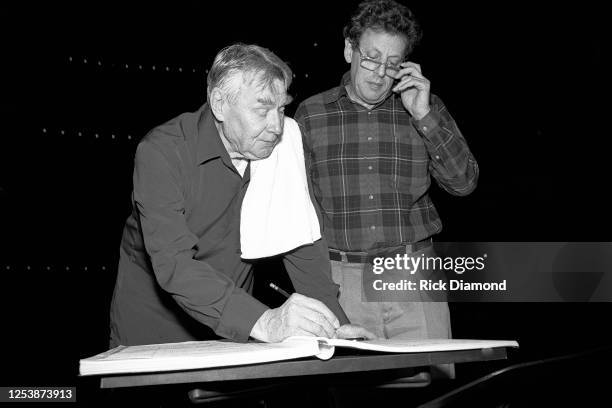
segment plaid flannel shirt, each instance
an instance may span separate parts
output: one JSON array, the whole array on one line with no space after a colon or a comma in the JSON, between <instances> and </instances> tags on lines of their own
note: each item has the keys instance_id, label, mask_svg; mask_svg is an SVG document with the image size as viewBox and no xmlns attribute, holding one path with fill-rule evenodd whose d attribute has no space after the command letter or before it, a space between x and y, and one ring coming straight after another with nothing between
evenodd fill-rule
<instances>
[{"instance_id":1,"label":"plaid flannel shirt","mask_svg":"<svg viewBox=\"0 0 612 408\"><path fill-rule=\"evenodd\" d=\"M477 186L478 166L456 124L440 99L431 94L431 112L419 121L415 120L404 108L399 95L393 94L371 110L351 101L346 92L345 85L350 79L347 72L340 86L309 98L300 104L295 115L303 135L307 172L311 178L315 197L322 211L324 232L330 247L338 250L370 252L416 242L438 233L442 227L440 218L427 192L431 182L430 174L443 189L454 195L467 195Z\"/></svg>"}]
</instances>

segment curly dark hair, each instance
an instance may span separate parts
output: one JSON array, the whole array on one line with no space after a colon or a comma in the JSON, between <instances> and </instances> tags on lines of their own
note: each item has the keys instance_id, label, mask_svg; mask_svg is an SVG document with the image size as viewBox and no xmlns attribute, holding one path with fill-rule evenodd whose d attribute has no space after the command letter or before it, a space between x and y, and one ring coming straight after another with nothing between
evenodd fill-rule
<instances>
[{"instance_id":1,"label":"curly dark hair","mask_svg":"<svg viewBox=\"0 0 612 408\"><path fill-rule=\"evenodd\" d=\"M362 34L368 29L377 30L382 30L389 33L401 35L405 37L407 43L406 50L406 55L410 54L422 36L420 27L413 14L407 7L392 0L367 0L360 3L357 9L351 18L350 22L344 27L343 31L344 37L350 41L354 46L358 45Z\"/></svg>"}]
</instances>

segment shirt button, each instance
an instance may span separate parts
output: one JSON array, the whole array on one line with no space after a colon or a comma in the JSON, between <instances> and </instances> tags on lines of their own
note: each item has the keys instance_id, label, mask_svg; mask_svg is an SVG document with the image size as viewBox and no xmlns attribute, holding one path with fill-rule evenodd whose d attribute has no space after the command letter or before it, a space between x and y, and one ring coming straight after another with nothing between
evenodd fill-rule
<instances>
[{"instance_id":1,"label":"shirt button","mask_svg":"<svg viewBox=\"0 0 612 408\"><path fill-rule=\"evenodd\" d=\"M369 114L367 115L371 115L371 111L366 112Z\"/></svg>"},{"instance_id":2,"label":"shirt button","mask_svg":"<svg viewBox=\"0 0 612 408\"><path fill-rule=\"evenodd\" d=\"M369 167L368 165L368 169L371 170L374 168L370 165Z\"/></svg>"},{"instance_id":3,"label":"shirt button","mask_svg":"<svg viewBox=\"0 0 612 408\"><path fill-rule=\"evenodd\" d=\"M438 160L441 158L439 157L441 156L437 155L434 157Z\"/></svg>"},{"instance_id":4,"label":"shirt button","mask_svg":"<svg viewBox=\"0 0 612 408\"><path fill-rule=\"evenodd\" d=\"M427 126L423 126L423 129L422 127L423 131L427 131L428 129L428 127Z\"/></svg>"},{"instance_id":5,"label":"shirt button","mask_svg":"<svg viewBox=\"0 0 612 408\"><path fill-rule=\"evenodd\" d=\"M375 227L377 226L374 225L370 226L371 231L372 230L375 230L377 228Z\"/></svg>"},{"instance_id":6,"label":"shirt button","mask_svg":"<svg viewBox=\"0 0 612 408\"><path fill-rule=\"evenodd\" d=\"M370 136L366 139L369 141L373 140L372 139L372 137Z\"/></svg>"},{"instance_id":7,"label":"shirt button","mask_svg":"<svg viewBox=\"0 0 612 408\"><path fill-rule=\"evenodd\" d=\"M375 197L373 195L369 195L369 199L371 200Z\"/></svg>"}]
</instances>

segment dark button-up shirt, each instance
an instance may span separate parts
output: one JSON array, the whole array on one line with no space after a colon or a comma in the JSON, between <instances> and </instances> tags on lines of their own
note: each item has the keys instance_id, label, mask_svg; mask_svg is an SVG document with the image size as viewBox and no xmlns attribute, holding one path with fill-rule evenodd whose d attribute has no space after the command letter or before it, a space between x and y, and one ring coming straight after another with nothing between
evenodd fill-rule
<instances>
[{"instance_id":1,"label":"dark button-up shirt","mask_svg":"<svg viewBox=\"0 0 612 408\"><path fill-rule=\"evenodd\" d=\"M403 107L400 94L392 94L370 110L354 102L348 97L345 86L350 79L347 72L339 86L305 100L297 109L296 118L302 130L308 171L313 183L315 197L322 209L325 235L331 248L348 251L369 251L403 245L427 238L441 230L442 223L428 193L432 175L444 190L456 195L467 195L477 186L478 166L455 122L440 99L431 95L431 111L418 122Z\"/></svg>"},{"instance_id":2,"label":"dark button-up shirt","mask_svg":"<svg viewBox=\"0 0 612 408\"><path fill-rule=\"evenodd\" d=\"M243 177L235 169L217 131L211 111L206 104L195 113L186 113L154 129L139 144L136 152L133 182L133 210L126 222L121 243L119 269L111 307L111 346L187 341L209 338L213 331L217 336L246 342L255 323L267 307L251 296L253 281L252 265L240 259L240 208L251 176L248 166ZM348 322L337 301L337 286L331 281L329 260L325 240L319 240L315 244L302 247L284 256L287 271L297 292L323 301L344 324Z\"/></svg>"}]
</instances>

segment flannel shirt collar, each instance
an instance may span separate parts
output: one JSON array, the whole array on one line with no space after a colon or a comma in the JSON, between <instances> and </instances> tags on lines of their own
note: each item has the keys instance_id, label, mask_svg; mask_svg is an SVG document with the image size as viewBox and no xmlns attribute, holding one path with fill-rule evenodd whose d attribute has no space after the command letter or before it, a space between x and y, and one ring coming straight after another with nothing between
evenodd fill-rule
<instances>
[{"instance_id":1,"label":"flannel shirt collar","mask_svg":"<svg viewBox=\"0 0 612 408\"><path fill-rule=\"evenodd\" d=\"M325 92L323 96L324 104L328 104L336 102L343 97L348 97L347 91L345 86L350 82L350 71L347 71L343 76L340 85Z\"/></svg>"}]
</instances>

